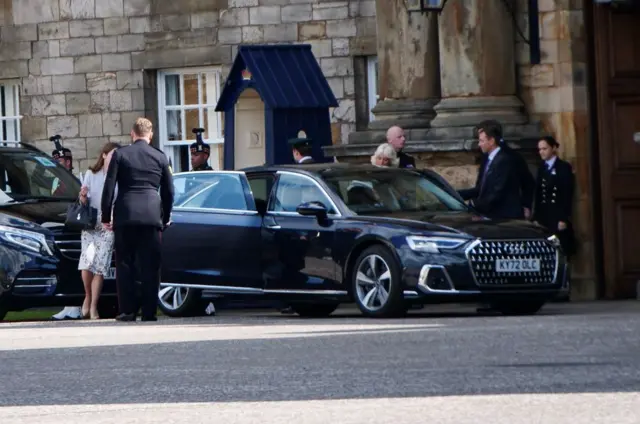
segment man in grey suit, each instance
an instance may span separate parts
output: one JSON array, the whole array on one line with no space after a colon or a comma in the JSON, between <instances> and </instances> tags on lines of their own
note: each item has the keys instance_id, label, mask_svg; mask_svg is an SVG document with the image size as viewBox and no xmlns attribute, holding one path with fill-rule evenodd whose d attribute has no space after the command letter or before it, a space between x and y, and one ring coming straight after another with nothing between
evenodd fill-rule
<instances>
[{"instance_id":1,"label":"man in grey suit","mask_svg":"<svg viewBox=\"0 0 640 424\"><path fill-rule=\"evenodd\" d=\"M115 231L116 280L120 313L115 319L121 321L135 321L138 310L138 303L136 299L136 280L142 282L142 296L141 303L142 321L156 321L157 299L160 276L161 256L161 231L169 225L174 195L172 176L167 157L159 150L149 144L153 135L151 122L145 118L137 118L131 133L133 144L116 150L113 155L107 173L102 198L102 223ZM116 184L118 185L118 196L111 212Z\"/></svg>"}]
</instances>

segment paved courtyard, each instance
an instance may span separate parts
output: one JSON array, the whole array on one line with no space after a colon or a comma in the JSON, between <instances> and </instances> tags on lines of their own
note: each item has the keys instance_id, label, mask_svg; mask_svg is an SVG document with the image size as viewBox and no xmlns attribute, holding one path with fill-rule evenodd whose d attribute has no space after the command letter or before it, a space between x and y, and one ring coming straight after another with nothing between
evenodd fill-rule
<instances>
[{"instance_id":1,"label":"paved courtyard","mask_svg":"<svg viewBox=\"0 0 640 424\"><path fill-rule=\"evenodd\" d=\"M596 423L637 424L640 420L640 302L583 304L550 304L536 317L477 316L472 308L440 307L413 312L410 317L393 320L365 320L348 307L329 319L308 320L267 312L228 312L214 318L164 319L156 323L77 322L57 323L0 323L0 423L211 423L429 423L450 424L485 423L515 424L526 423Z\"/></svg>"}]
</instances>

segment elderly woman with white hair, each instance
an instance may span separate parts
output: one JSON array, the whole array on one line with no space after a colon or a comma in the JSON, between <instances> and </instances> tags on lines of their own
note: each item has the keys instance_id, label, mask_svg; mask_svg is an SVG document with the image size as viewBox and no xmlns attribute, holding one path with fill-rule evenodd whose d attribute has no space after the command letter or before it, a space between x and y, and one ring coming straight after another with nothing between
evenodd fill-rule
<instances>
[{"instance_id":1,"label":"elderly woman with white hair","mask_svg":"<svg viewBox=\"0 0 640 424\"><path fill-rule=\"evenodd\" d=\"M399 159L395 150L391 144L387 143L383 143L377 147L374 154L371 157L371 162L373 165L385 167L399 167Z\"/></svg>"}]
</instances>

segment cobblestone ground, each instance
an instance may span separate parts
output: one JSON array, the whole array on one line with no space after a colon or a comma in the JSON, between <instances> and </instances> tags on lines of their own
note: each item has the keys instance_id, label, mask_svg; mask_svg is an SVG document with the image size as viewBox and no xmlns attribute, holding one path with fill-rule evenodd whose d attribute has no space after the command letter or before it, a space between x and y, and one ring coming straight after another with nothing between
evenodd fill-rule
<instances>
[{"instance_id":1,"label":"cobblestone ground","mask_svg":"<svg viewBox=\"0 0 640 424\"><path fill-rule=\"evenodd\" d=\"M471 309L449 308L424 309L407 318L394 320L369 320L346 308L330 319L308 320L267 312L230 312L214 318L164 319L156 323L77 322L0 324L0 423L187 423L280 423L285 422L308 423L509 423L595 423L638 424L640 413L640 301L573 305L551 304L539 316L516 318L477 316Z\"/></svg>"}]
</instances>

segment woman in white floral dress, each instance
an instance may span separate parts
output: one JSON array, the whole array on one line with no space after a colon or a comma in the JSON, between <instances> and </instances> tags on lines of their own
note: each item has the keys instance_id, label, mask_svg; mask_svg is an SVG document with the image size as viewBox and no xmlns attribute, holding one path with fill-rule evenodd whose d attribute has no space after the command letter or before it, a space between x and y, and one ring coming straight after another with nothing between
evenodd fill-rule
<instances>
[{"instance_id":1,"label":"woman in white floral dress","mask_svg":"<svg viewBox=\"0 0 640 424\"><path fill-rule=\"evenodd\" d=\"M82 318L99 319L98 310L98 303L105 276L110 268L114 241L114 232L103 227L101 221L101 198L107 171L113 153L120 145L109 141L104 146L96 163L86 172L80 194L80 201L84 204L88 204L93 208L97 209L98 213L96 228L92 230L83 230L81 236L81 254L78 267L81 273L85 291L85 297L82 307Z\"/></svg>"}]
</instances>

